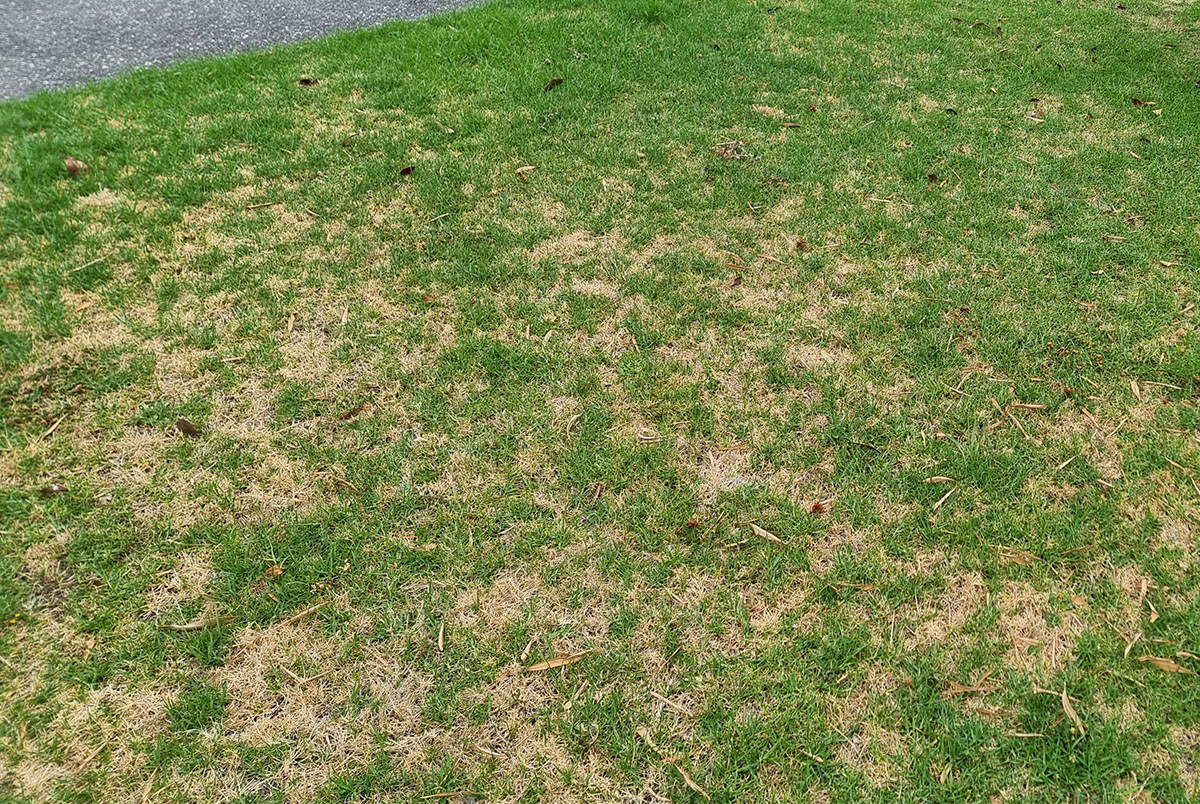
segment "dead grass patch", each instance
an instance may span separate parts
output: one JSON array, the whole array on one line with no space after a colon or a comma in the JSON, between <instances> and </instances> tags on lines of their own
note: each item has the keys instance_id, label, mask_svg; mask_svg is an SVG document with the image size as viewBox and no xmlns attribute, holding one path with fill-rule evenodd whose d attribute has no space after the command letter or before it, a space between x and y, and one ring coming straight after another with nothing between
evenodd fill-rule
<instances>
[{"instance_id":1,"label":"dead grass patch","mask_svg":"<svg viewBox=\"0 0 1200 804\"><path fill-rule=\"evenodd\" d=\"M577 230L567 234L543 241L532 248L529 252L529 258L536 262L551 260L571 265L581 265L593 258L603 260L611 257L624 249L624 238L618 234L612 233L597 237L587 230Z\"/></svg>"},{"instance_id":2,"label":"dead grass patch","mask_svg":"<svg viewBox=\"0 0 1200 804\"><path fill-rule=\"evenodd\" d=\"M1072 659L1076 639L1085 631L1085 625L1074 612L1063 612L1057 624L1051 625L1046 617L1054 612L1048 593L1037 590L1026 582L1008 582L995 599L1000 614L997 624L1003 639L1011 646L1004 658L1009 666L1025 672L1057 672Z\"/></svg>"},{"instance_id":3,"label":"dead grass patch","mask_svg":"<svg viewBox=\"0 0 1200 804\"><path fill-rule=\"evenodd\" d=\"M863 773L868 782L877 787L886 786L898 781L897 762L906 750L906 742L902 736L877 724L868 722L846 741L839 746L834 755L837 761Z\"/></svg>"},{"instance_id":4,"label":"dead grass patch","mask_svg":"<svg viewBox=\"0 0 1200 804\"><path fill-rule=\"evenodd\" d=\"M956 644L963 628L979 609L986 605L988 598L988 590L980 573L972 571L953 575L933 605L923 604L918 605L916 614L921 620L906 641L908 648L925 649L936 647L950 647Z\"/></svg>"}]
</instances>

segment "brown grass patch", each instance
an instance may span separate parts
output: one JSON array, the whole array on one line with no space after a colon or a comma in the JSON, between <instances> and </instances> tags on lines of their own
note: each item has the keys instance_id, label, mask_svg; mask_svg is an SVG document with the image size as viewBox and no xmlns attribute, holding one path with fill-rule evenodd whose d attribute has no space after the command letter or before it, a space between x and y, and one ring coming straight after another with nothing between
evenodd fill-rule
<instances>
[{"instance_id":1,"label":"brown grass patch","mask_svg":"<svg viewBox=\"0 0 1200 804\"><path fill-rule=\"evenodd\" d=\"M907 747L906 742L901 735L873 723L865 723L848 741L841 744L833 755L837 761L860 771L873 786L880 787L893 783L898 779L897 764Z\"/></svg>"},{"instance_id":2,"label":"brown grass patch","mask_svg":"<svg viewBox=\"0 0 1200 804\"><path fill-rule=\"evenodd\" d=\"M204 552L187 552L179 555L175 567L156 576L156 582L146 591L146 611L154 620L160 620L183 603L193 600L201 599L205 594L214 577L210 556Z\"/></svg>"},{"instance_id":3,"label":"brown grass patch","mask_svg":"<svg viewBox=\"0 0 1200 804\"><path fill-rule=\"evenodd\" d=\"M533 247L529 252L530 259L535 261L551 260L572 265L580 265L592 258L602 259L608 257L624 248L624 240L620 235L613 233L597 237L587 230L577 230L567 234L546 240Z\"/></svg>"},{"instance_id":4,"label":"brown grass patch","mask_svg":"<svg viewBox=\"0 0 1200 804\"><path fill-rule=\"evenodd\" d=\"M1052 610L1049 594L1035 589L1026 582L1008 582L998 596L996 602L1000 615L997 623L1004 640L1011 646L1004 658L1009 666L1024 671L1054 672L1059 670L1072 659L1075 641L1085 629L1084 624L1074 612L1063 612L1057 625L1050 625L1046 617Z\"/></svg>"},{"instance_id":5,"label":"brown grass patch","mask_svg":"<svg viewBox=\"0 0 1200 804\"><path fill-rule=\"evenodd\" d=\"M1169 733L1180 751L1178 769L1180 778L1189 794L1193 796L1200 796L1200 729L1194 728L1172 727Z\"/></svg>"},{"instance_id":6,"label":"brown grass patch","mask_svg":"<svg viewBox=\"0 0 1200 804\"><path fill-rule=\"evenodd\" d=\"M919 604L916 615L922 619L906 641L909 648L926 649L937 646L953 647L956 643L955 639L972 616L988 602L988 591L979 572L967 572L952 576L934 605Z\"/></svg>"},{"instance_id":7,"label":"brown grass patch","mask_svg":"<svg viewBox=\"0 0 1200 804\"><path fill-rule=\"evenodd\" d=\"M75 206L80 209L91 208L106 208L124 202L120 196L108 189L103 188L98 191L85 196L76 197Z\"/></svg>"}]
</instances>

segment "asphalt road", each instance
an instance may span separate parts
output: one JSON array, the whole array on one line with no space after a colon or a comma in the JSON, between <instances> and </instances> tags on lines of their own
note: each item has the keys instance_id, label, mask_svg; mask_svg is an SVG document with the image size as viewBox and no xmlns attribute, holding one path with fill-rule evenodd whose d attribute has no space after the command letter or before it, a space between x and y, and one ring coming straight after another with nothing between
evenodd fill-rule
<instances>
[{"instance_id":1,"label":"asphalt road","mask_svg":"<svg viewBox=\"0 0 1200 804\"><path fill-rule=\"evenodd\" d=\"M26 96L38 90L74 85L93 79L117 75L139 66L168 64L192 57L250 50L321 36L337 30L367 27L396 19L413 19L467 4L464 0L0 0L0 99Z\"/></svg>"}]
</instances>

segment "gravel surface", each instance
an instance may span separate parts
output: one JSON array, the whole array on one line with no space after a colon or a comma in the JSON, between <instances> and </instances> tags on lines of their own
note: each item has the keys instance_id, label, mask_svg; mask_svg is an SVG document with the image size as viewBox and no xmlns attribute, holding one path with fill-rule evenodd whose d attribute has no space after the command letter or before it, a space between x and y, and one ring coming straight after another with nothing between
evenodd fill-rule
<instances>
[{"instance_id":1,"label":"gravel surface","mask_svg":"<svg viewBox=\"0 0 1200 804\"><path fill-rule=\"evenodd\" d=\"M26 96L40 89L68 86L122 73L136 67L167 64L192 57L250 50L319 36L337 30L367 27L396 19L413 19L464 5L464 0L0 0L0 99Z\"/></svg>"}]
</instances>

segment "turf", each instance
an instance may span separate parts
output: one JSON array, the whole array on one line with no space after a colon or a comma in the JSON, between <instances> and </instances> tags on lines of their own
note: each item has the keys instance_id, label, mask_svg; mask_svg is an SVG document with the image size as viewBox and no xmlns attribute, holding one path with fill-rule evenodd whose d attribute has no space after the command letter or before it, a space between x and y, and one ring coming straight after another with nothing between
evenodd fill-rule
<instances>
[{"instance_id":1,"label":"turf","mask_svg":"<svg viewBox=\"0 0 1200 804\"><path fill-rule=\"evenodd\" d=\"M1150 0L1002 3L655 0L517 0L258 54L202 61L0 106L0 801L441 801L1186 802L1200 796L1200 334L1200 169L1200 4Z\"/></svg>"}]
</instances>

